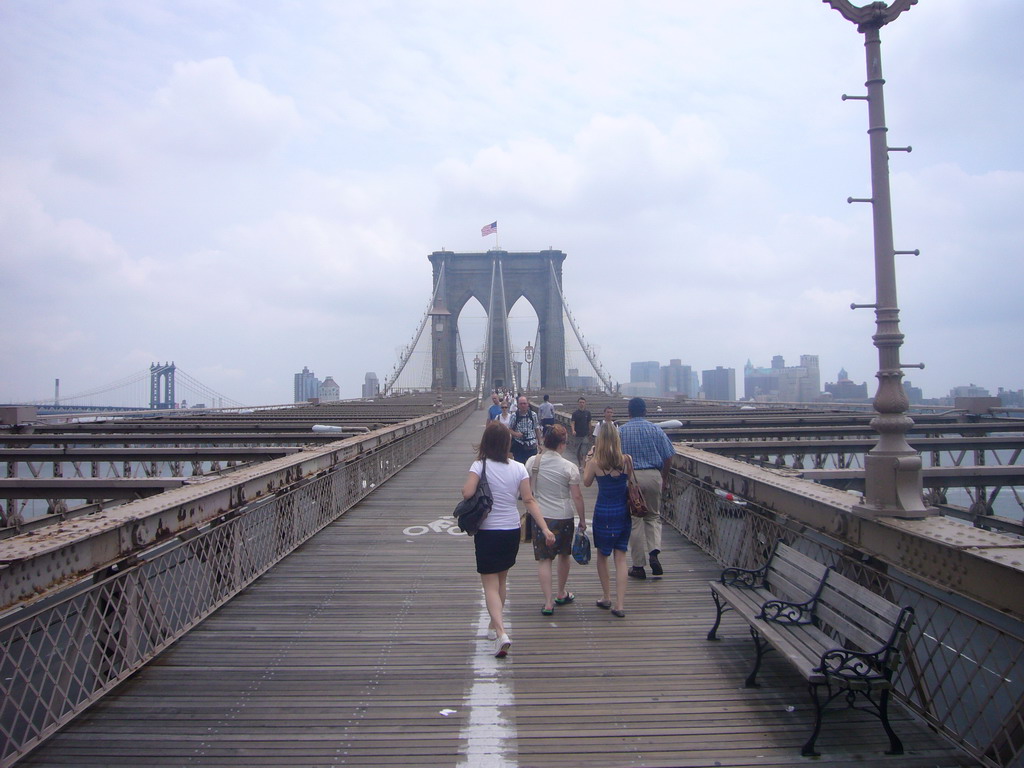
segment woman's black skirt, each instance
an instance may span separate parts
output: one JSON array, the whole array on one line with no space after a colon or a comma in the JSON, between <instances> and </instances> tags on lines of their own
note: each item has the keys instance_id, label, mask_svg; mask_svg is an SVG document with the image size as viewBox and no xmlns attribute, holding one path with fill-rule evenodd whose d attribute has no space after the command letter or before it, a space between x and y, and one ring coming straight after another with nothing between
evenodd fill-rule
<instances>
[{"instance_id":1,"label":"woman's black skirt","mask_svg":"<svg viewBox=\"0 0 1024 768\"><path fill-rule=\"evenodd\" d=\"M479 530L474 536L477 572L481 574L499 573L508 570L515 564L520 542L520 528L502 530Z\"/></svg>"}]
</instances>

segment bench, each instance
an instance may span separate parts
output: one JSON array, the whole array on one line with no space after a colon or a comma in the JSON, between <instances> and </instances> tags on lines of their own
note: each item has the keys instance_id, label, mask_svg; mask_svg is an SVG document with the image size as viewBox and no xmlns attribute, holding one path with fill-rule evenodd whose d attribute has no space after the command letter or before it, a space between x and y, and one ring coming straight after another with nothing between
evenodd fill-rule
<instances>
[{"instance_id":1,"label":"bench","mask_svg":"<svg viewBox=\"0 0 1024 768\"><path fill-rule=\"evenodd\" d=\"M801 750L804 756L819 755L814 749L827 705L843 695L849 708L861 709L879 718L890 741L889 754L903 754L903 746L889 723L888 708L894 679L913 618L913 608L900 607L779 541L762 569L725 568L719 579L710 583L717 614L707 640L716 640L723 612L733 610L748 623L757 655L745 686L758 687L756 679L764 654L774 647L806 678L815 711L815 723L810 737ZM859 693L870 707L855 707Z\"/></svg>"}]
</instances>

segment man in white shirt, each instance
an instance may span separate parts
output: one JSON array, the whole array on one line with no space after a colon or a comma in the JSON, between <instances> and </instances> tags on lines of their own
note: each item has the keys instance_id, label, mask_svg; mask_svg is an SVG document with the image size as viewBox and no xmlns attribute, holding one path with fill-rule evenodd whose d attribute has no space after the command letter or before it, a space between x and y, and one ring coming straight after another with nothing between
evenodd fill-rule
<instances>
[{"instance_id":1,"label":"man in white shirt","mask_svg":"<svg viewBox=\"0 0 1024 768\"><path fill-rule=\"evenodd\" d=\"M538 413L543 434L546 435L550 428L555 422L555 415L554 406L549 401L549 394L543 395L543 401L539 407Z\"/></svg>"},{"instance_id":2,"label":"man in white shirt","mask_svg":"<svg viewBox=\"0 0 1024 768\"><path fill-rule=\"evenodd\" d=\"M604 415L603 420L598 422L595 426L593 433L595 440L603 423L609 423L612 427L617 428L613 418L614 414L614 410L610 405L604 408Z\"/></svg>"}]
</instances>

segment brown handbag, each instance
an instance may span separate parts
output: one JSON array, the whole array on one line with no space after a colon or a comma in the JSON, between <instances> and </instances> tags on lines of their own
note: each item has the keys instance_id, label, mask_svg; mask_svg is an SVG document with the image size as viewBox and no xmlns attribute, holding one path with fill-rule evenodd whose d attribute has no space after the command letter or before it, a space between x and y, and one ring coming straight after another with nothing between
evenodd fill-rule
<instances>
[{"instance_id":1,"label":"brown handbag","mask_svg":"<svg viewBox=\"0 0 1024 768\"><path fill-rule=\"evenodd\" d=\"M628 460L627 501L627 507L631 516L638 517L644 517L648 512L648 508L641 489L635 475L631 457L626 456Z\"/></svg>"}]
</instances>

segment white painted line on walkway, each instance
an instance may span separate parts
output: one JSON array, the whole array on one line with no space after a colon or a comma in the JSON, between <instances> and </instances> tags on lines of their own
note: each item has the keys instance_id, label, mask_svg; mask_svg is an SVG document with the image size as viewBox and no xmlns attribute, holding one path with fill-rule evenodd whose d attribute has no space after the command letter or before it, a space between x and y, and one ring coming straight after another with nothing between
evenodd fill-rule
<instances>
[{"instance_id":1,"label":"white painted line on walkway","mask_svg":"<svg viewBox=\"0 0 1024 768\"><path fill-rule=\"evenodd\" d=\"M462 759L457 765L469 768L518 768L514 726L502 713L502 707L512 707L514 698L511 682L512 669L510 659L498 659L494 657L495 641L486 639L490 618L481 592L481 609L478 621L476 646L473 661L474 680L466 701L469 710L468 719L460 734L460 738L464 743ZM516 652L514 643L509 654Z\"/></svg>"}]
</instances>

